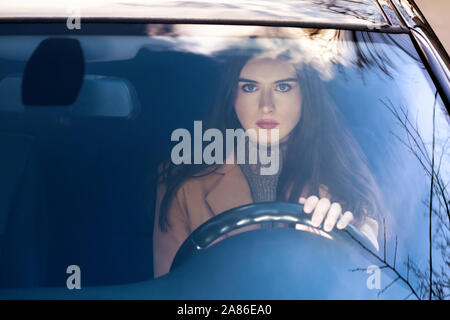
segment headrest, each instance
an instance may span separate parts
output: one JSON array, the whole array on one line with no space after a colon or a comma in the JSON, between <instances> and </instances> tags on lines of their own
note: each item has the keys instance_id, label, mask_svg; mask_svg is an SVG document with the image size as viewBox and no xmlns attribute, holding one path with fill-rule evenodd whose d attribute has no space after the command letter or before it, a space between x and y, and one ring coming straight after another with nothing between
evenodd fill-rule
<instances>
[{"instance_id":1,"label":"headrest","mask_svg":"<svg viewBox=\"0 0 450 320\"><path fill-rule=\"evenodd\" d=\"M79 40L67 38L50 38L42 41L32 55L27 64L24 72L22 86L22 101L24 105L37 106L64 106L71 105L75 102L80 91L84 76L85 69L85 65L83 53Z\"/></svg>"}]
</instances>

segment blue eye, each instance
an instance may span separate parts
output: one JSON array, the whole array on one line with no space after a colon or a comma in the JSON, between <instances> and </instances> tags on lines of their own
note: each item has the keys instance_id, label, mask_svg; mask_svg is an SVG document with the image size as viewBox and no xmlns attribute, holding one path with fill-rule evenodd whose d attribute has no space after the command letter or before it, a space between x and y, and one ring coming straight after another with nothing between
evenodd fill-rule
<instances>
[{"instance_id":1,"label":"blue eye","mask_svg":"<svg viewBox=\"0 0 450 320\"><path fill-rule=\"evenodd\" d=\"M281 83L277 85L277 90L281 92L287 92L291 90L292 88L292 86L286 83Z\"/></svg>"},{"instance_id":2,"label":"blue eye","mask_svg":"<svg viewBox=\"0 0 450 320\"><path fill-rule=\"evenodd\" d=\"M242 86L242 90L245 92L252 92L256 91L257 87L255 85L251 84L245 84Z\"/></svg>"}]
</instances>

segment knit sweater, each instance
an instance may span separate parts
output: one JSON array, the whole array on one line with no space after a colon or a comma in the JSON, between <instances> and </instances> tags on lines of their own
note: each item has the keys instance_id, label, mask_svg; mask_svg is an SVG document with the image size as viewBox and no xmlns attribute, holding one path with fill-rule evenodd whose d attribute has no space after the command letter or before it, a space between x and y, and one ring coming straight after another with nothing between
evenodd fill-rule
<instances>
[{"instance_id":1,"label":"knit sweater","mask_svg":"<svg viewBox=\"0 0 450 320\"><path fill-rule=\"evenodd\" d=\"M271 164L264 165L258 160L256 164L249 164L249 148L247 143L246 154L246 159L245 164L239 164L240 168L244 175L249 185L252 197L254 202L272 201L276 201L278 182L282 168L287 149L287 142L279 143L279 167L277 172L272 175L261 175L261 167L269 167ZM271 150L268 148L267 152L270 155Z\"/></svg>"}]
</instances>

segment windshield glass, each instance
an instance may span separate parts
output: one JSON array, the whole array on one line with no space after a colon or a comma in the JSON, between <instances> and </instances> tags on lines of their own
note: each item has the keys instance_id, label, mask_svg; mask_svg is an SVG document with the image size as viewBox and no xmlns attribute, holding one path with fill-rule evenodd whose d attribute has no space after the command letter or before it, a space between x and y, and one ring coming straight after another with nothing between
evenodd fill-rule
<instances>
[{"instance_id":1,"label":"windshield glass","mask_svg":"<svg viewBox=\"0 0 450 320\"><path fill-rule=\"evenodd\" d=\"M34 33L6 31L0 36L0 192L0 287L67 287L73 270L81 270L81 282L84 287L170 278L170 266L183 241L201 225L224 212L243 205L273 201L301 204L302 222L259 219L259 225L242 220L242 227L213 240L214 244L245 231L281 227L323 239L328 247L339 241L339 234L350 228L364 240L352 253L355 268L345 270L353 277L350 285L359 298L427 298L430 291L430 221L432 245L433 293L436 297L448 295L448 259L449 211L448 184L450 176L448 140L450 136L449 115L408 35L336 30L240 26L186 25L142 25L120 34L102 32L54 33L51 24ZM329 265L339 264L339 257L329 257Z\"/></svg>"}]
</instances>

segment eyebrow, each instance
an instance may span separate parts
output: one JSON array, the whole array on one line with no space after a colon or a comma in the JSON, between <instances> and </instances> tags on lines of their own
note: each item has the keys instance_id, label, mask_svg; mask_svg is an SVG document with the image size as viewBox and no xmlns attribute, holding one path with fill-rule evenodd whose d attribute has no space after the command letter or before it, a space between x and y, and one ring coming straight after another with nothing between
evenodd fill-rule
<instances>
[{"instance_id":1,"label":"eyebrow","mask_svg":"<svg viewBox=\"0 0 450 320\"><path fill-rule=\"evenodd\" d=\"M274 83L289 82L298 82L298 79L296 78L285 78L287 79L283 79L275 81ZM239 80L237 81L241 82L258 83L257 81L249 79L243 78L239 78Z\"/></svg>"}]
</instances>

